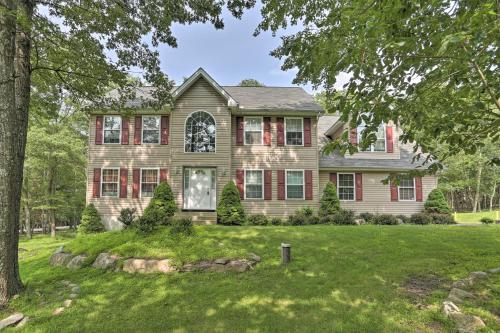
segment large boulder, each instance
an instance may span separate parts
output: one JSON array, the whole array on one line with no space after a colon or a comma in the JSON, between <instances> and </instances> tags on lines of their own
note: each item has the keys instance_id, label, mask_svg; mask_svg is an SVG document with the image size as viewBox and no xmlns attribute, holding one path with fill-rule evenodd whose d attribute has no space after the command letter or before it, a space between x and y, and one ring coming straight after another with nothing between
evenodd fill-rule
<instances>
[{"instance_id":1,"label":"large boulder","mask_svg":"<svg viewBox=\"0 0 500 333\"><path fill-rule=\"evenodd\" d=\"M12 326L18 323L22 320L23 320L24 316L22 313L15 313L10 316L2 320L0 320L0 331L7 327Z\"/></svg>"},{"instance_id":2,"label":"large boulder","mask_svg":"<svg viewBox=\"0 0 500 333\"><path fill-rule=\"evenodd\" d=\"M123 271L130 273L142 273L146 274L153 273L166 273L175 272L176 268L169 259L159 260L136 259L128 259L124 261L123 266Z\"/></svg>"},{"instance_id":3,"label":"large boulder","mask_svg":"<svg viewBox=\"0 0 500 333\"><path fill-rule=\"evenodd\" d=\"M473 280L473 281L480 280L487 278L487 273L480 271L476 271L471 273L470 272L469 278Z\"/></svg>"},{"instance_id":4,"label":"large boulder","mask_svg":"<svg viewBox=\"0 0 500 333\"><path fill-rule=\"evenodd\" d=\"M65 266L71 261L73 257L71 253L59 252L57 252L53 254L50 259L50 265L53 266Z\"/></svg>"},{"instance_id":5,"label":"large boulder","mask_svg":"<svg viewBox=\"0 0 500 333\"><path fill-rule=\"evenodd\" d=\"M92 265L93 268L96 268L106 270L110 270L115 268L119 257L115 255L107 253L100 253Z\"/></svg>"},{"instance_id":6,"label":"large boulder","mask_svg":"<svg viewBox=\"0 0 500 333\"><path fill-rule=\"evenodd\" d=\"M87 255L82 254L77 256L76 256L71 259L66 266L67 268L72 269L78 269L82 268L84 264L86 259L87 259Z\"/></svg>"},{"instance_id":7,"label":"large boulder","mask_svg":"<svg viewBox=\"0 0 500 333\"><path fill-rule=\"evenodd\" d=\"M459 333L474 333L486 326L481 318L473 315L469 315L458 312L452 312L449 317L453 320L457 327Z\"/></svg>"},{"instance_id":8,"label":"large boulder","mask_svg":"<svg viewBox=\"0 0 500 333\"><path fill-rule=\"evenodd\" d=\"M453 288L450 292L447 299L455 303L462 303L464 299L471 299L475 298L473 294L464 290L457 288Z\"/></svg>"}]
</instances>

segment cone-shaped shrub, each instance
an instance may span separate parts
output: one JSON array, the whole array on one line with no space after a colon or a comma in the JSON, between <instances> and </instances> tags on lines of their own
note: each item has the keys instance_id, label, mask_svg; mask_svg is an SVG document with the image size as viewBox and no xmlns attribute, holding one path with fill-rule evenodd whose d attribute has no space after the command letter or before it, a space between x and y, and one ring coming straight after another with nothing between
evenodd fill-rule
<instances>
[{"instance_id":1,"label":"cone-shaped shrub","mask_svg":"<svg viewBox=\"0 0 500 333\"><path fill-rule=\"evenodd\" d=\"M331 182L328 182L325 187L320 203L320 207L318 212L320 216L325 216L330 215L340 210L340 204L335 185Z\"/></svg>"},{"instance_id":2,"label":"cone-shaped shrub","mask_svg":"<svg viewBox=\"0 0 500 333\"><path fill-rule=\"evenodd\" d=\"M234 182L230 181L223 189L217 208L218 223L225 225L239 225L244 224L245 220L245 214L244 209L241 203L240 198L239 192Z\"/></svg>"},{"instance_id":3,"label":"cone-shaped shrub","mask_svg":"<svg viewBox=\"0 0 500 333\"><path fill-rule=\"evenodd\" d=\"M170 224L171 220L178 208L171 188L167 182L163 180L155 189L154 194L149 204L144 211L143 216L152 223L155 224L167 225Z\"/></svg>"},{"instance_id":4,"label":"cone-shaped shrub","mask_svg":"<svg viewBox=\"0 0 500 333\"><path fill-rule=\"evenodd\" d=\"M78 228L78 233L82 233L84 234L101 232L105 230L105 229L98 212L94 205L91 203L85 207L82 213L81 222Z\"/></svg>"},{"instance_id":5,"label":"cone-shaped shrub","mask_svg":"<svg viewBox=\"0 0 500 333\"><path fill-rule=\"evenodd\" d=\"M426 212L432 213L447 214L451 214L451 210L445 197L441 190L437 189L433 189L430 193L426 201L424 206Z\"/></svg>"}]
</instances>

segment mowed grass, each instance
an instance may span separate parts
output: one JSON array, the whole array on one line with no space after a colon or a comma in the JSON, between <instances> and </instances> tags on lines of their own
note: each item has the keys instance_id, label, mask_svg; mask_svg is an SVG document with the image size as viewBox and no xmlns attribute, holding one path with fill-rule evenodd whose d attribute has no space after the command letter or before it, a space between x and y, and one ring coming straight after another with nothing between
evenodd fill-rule
<instances>
[{"instance_id":1,"label":"mowed grass","mask_svg":"<svg viewBox=\"0 0 500 333\"><path fill-rule=\"evenodd\" d=\"M32 240L21 240L21 273L26 289L19 298L12 301L8 309L0 312L0 319L14 311L20 311L31 317L26 327L11 331L30 332L415 332L452 332L456 329L441 313L441 302L446 298L451 282L466 276L472 271L500 267L500 226L469 227L451 226L404 226L346 227L324 226L290 227L196 227L196 237L172 239L165 228L150 236L140 236L132 232L112 232L76 238L64 234L55 240L39 236ZM105 272L89 268L74 271L64 268L52 268L47 264L54 249L63 244L76 253L86 252L93 257L105 250L125 256L172 258L178 263L221 257L242 257L253 251L263 258L253 271L242 273L176 273L169 275L133 275L121 272ZM480 298L463 306L466 312L481 315L491 331L499 331L500 275L495 275L477 287ZM81 293L75 303L58 316L52 316L53 310L60 306L70 292L61 285L61 280L69 280L80 285ZM411 295L405 287L408 280L440 281L420 296ZM292 244L293 262L285 267L280 264L280 245L283 241Z\"/></svg>"},{"instance_id":2,"label":"mowed grass","mask_svg":"<svg viewBox=\"0 0 500 333\"><path fill-rule=\"evenodd\" d=\"M456 213L454 214L455 218L458 223L481 223L480 220L481 218L486 217L492 218L494 220L499 220L500 218L500 210L497 210L493 211L485 211L473 213Z\"/></svg>"}]
</instances>

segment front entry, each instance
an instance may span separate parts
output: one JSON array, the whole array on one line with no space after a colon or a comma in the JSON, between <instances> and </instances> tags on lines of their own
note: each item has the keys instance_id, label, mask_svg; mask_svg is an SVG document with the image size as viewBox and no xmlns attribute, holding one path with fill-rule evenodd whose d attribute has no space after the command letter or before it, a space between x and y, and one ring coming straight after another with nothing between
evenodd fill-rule
<instances>
[{"instance_id":1,"label":"front entry","mask_svg":"<svg viewBox=\"0 0 500 333\"><path fill-rule=\"evenodd\" d=\"M215 210L216 202L216 168L184 168L184 197L183 208L187 210Z\"/></svg>"}]
</instances>

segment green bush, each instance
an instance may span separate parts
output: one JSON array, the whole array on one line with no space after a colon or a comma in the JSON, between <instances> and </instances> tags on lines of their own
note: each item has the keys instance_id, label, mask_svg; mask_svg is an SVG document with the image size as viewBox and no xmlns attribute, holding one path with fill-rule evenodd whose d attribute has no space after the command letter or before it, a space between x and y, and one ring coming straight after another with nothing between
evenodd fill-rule
<instances>
[{"instance_id":1,"label":"green bush","mask_svg":"<svg viewBox=\"0 0 500 333\"><path fill-rule=\"evenodd\" d=\"M171 225L170 234L173 236L182 235L186 236L190 236L194 234L195 232L193 225L192 219L190 218L179 218L177 219L173 219Z\"/></svg>"},{"instance_id":2,"label":"green bush","mask_svg":"<svg viewBox=\"0 0 500 333\"><path fill-rule=\"evenodd\" d=\"M218 223L225 225L239 225L244 224L245 220L245 214L244 209L241 203L240 196L239 192L234 182L230 181L223 189L217 208Z\"/></svg>"},{"instance_id":3,"label":"green bush","mask_svg":"<svg viewBox=\"0 0 500 333\"><path fill-rule=\"evenodd\" d=\"M296 213L302 214L302 215L310 217L309 216L314 216L314 209L310 207L303 207L296 211Z\"/></svg>"},{"instance_id":4,"label":"green bush","mask_svg":"<svg viewBox=\"0 0 500 333\"><path fill-rule=\"evenodd\" d=\"M295 213L295 214L289 216L287 225L288 224L293 226L306 225L319 224L320 220L319 219L315 214L314 216L314 211L312 208L308 207L303 207L305 208L298 209Z\"/></svg>"},{"instance_id":5,"label":"green bush","mask_svg":"<svg viewBox=\"0 0 500 333\"><path fill-rule=\"evenodd\" d=\"M429 215L432 219L432 223L435 224L456 224L456 223L452 215L448 214L442 214L434 213L430 213Z\"/></svg>"},{"instance_id":6,"label":"green bush","mask_svg":"<svg viewBox=\"0 0 500 333\"><path fill-rule=\"evenodd\" d=\"M105 228L102 222L99 214L95 206L91 203L85 207L82 213L81 222L78 228L78 233L84 234L101 232L105 230Z\"/></svg>"},{"instance_id":7,"label":"green bush","mask_svg":"<svg viewBox=\"0 0 500 333\"><path fill-rule=\"evenodd\" d=\"M410 220L412 224L423 225L431 224L433 221L432 217L428 214L424 213L415 213L417 214L413 214L410 218Z\"/></svg>"},{"instance_id":8,"label":"green bush","mask_svg":"<svg viewBox=\"0 0 500 333\"><path fill-rule=\"evenodd\" d=\"M409 216L404 215L400 214L401 215L396 215L396 218L400 219L402 224L410 224L411 222L411 220Z\"/></svg>"},{"instance_id":9,"label":"green bush","mask_svg":"<svg viewBox=\"0 0 500 333\"><path fill-rule=\"evenodd\" d=\"M271 217L270 224L275 226L282 225L283 225L283 220L281 218L277 217L273 217L272 219Z\"/></svg>"},{"instance_id":10,"label":"green bush","mask_svg":"<svg viewBox=\"0 0 500 333\"><path fill-rule=\"evenodd\" d=\"M163 180L155 189L154 194L149 204L144 211L143 216L147 214L146 220L153 223L152 218L155 224L165 225L169 225L173 216L178 209L171 188L167 182Z\"/></svg>"},{"instance_id":11,"label":"green bush","mask_svg":"<svg viewBox=\"0 0 500 333\"><path fill-rule=\"evenodd\" d=\"M247 217L246 222L247 225L259 226L268 225L269 223L268 219L265 215L261 214L254 214L256 215L251 215Z\"/></svg>"},{"instance_id":12,"label":"green bush","mask_svg":"<svg viewBox=\"0 0 500 333\"><path fill-rule=\"evenodd\" d=\"M320 207L318 213L321 216L326 216L334 213L335 212L340 210L340 204L335 185L331 182L328 182L325 187L322 197L320 201Z\"/></svg>"},{"instance_id":13,"label":"green bush","mask_svg":"<svg viewBox=\"0 0 500 333\"><path fill-rule=\"evenodd\" d=\"M364 213L360 213L358 216L358 218L362 219L368 224L372 224L375 216L376 215L371 213L365 212Z\"/></svg>"},{"instance_id":14,"label":"green bush","mask_svg":"<svg viewBox=\"0 0 500 333\"><path fill-rule=\"evenodd\" d=\"M373 220L373 224L380 225L397 225L398 223L398 219L394 216L390 214L378 214L374 216Z\"/></svg>"},{"instance_id":15,"label":"green bush","mask_svg":"<svg viewBox=\"0 0 500 333\"><path fill-rule=\"evenodd\" d=\"M118 217L118 221L119 221L123 224L125 229L130 228L133 224L136 217L135 215L136 211L135 207L131 209L129 208L125 208L120 211L120 216Z\"/></svg>"},{"instance_id":16,"label":"green bush","mask_svg":"<svg viewBox=\"0 0 500 333\"><path fill-rule=\"evenodd\" d=\"M430 193L424 205L425 209L425 212L430 213L451 214L452 212L444 195L440 189L433 189Z\"/></svg>"},{"instance_id":17,"label":"green bush","mask_svg":"<svg viewBox=\"0 0 500 333\"><path fill-rule=\"evenodd\" d=\"M156 229L157 225L156 219L154 218L152 213L147 213L135 220L134 226L136 229L138 233L147 234L152 232Z\"/></svg>"},{"instance_id":18,"label":"green bush","mask_svg":"<svg viewBox=\"0 0 500 333\"><path fill-rule=\"evenodd\" d=\"M346 210L342 209L330 215L330 223L338 225L356 225L355 216L354 212L351 210Z\"/></svg>"},{"instance_id":19,"label":"green bush","mask_svg":"<svg viewBox=\"0 0 500 333\"><path fill-rule=\"evenodd\" d=\"M494 222L495 221L491 218L487 217L482 217L480 220L481 223L486 224L493 224Z\"/></svg>"}]
</instances>

